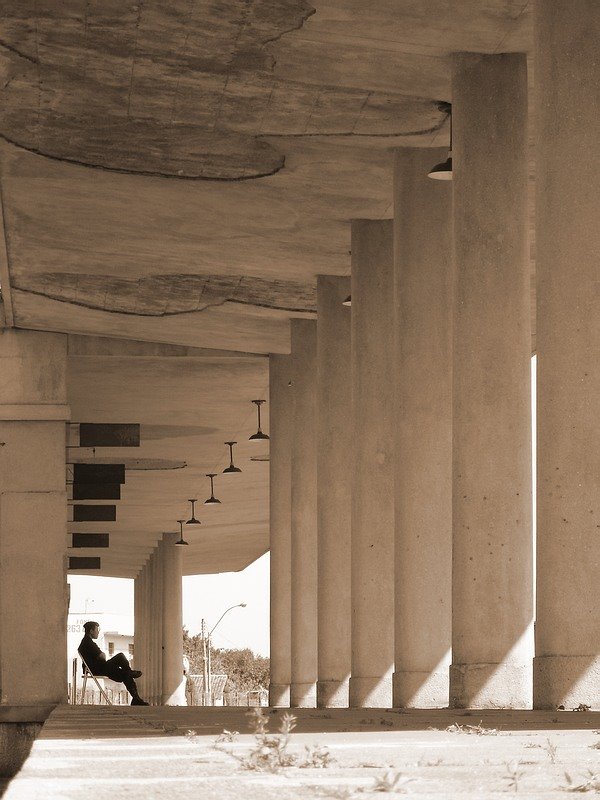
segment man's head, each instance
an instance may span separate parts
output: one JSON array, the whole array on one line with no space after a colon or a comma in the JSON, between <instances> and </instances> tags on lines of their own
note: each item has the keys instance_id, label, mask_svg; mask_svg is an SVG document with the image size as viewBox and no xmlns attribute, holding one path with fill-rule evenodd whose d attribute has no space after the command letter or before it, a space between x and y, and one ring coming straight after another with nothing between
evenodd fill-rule
<instances>
[{"instance_id":1,"label":"man's head","mask_svg":"<svg viewBox=\"0 0 600 800\"><path fill-rule=\"evenodd\" d=\"M88 621L84 623L84 628L85 634L90 636L93 639L97 639L99 635L100 629L99 623L95 621Z\"/></svg>"}]
</instances>

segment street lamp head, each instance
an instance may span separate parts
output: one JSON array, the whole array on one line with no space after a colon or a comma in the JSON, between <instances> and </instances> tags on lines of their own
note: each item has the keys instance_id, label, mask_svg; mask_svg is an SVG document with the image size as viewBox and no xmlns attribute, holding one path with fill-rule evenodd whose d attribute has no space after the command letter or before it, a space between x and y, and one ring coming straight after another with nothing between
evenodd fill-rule
<instances>
[{"instance_id":1,"label":"street lamp head","mask_svg":"<svg viewBox=\"0 0 600 800\"><path fill-rule=\"evenodd\" d=\"M244 608L248 605L245 603L240 603L239 606L243 608Z\"/></svg>"}]
</instances>

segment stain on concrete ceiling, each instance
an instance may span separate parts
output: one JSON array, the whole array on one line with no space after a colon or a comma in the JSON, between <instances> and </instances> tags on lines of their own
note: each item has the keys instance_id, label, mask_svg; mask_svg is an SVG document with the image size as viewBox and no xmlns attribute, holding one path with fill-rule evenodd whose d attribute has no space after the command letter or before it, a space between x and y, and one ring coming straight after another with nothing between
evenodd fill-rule
<instances>
[{"instance_id":1,"label":"stain on concrete ceiling","mask_svg":"<svg viewBox=\"0 0 600 800\"><path fill-rule=\"evenodd\" d=\"M135 2L64 0L60 3L8 0L3 4L0 33L0 136L10 143L47 157L104 169L179 178L236 181L276 174L285 164L285 157L272 138L282 136L402 136L434 131L446 121L433 100L386 91L312 84L276 77L274 43L286 44L286 35L301 28L315 10L306 0L220 0L216 2L139 0Z\"/></svg>"},{"instance_id":2,"label":"stain on concrete ceiling","mask_svg":"<svg viewBox=\"0 0 600 800\"><path fill-rule=\"evenodd\" d=\"M169 316L199 311L228 302L293 312L316 312L316 287L312 284L270 280L247 276L155 275L137 279L117 278L105 275L80 275L69 273L43 273L35 275L19 277L14 283L14 289L85 307L123 314L154 317Z\"/></svg>"}]
</instances>

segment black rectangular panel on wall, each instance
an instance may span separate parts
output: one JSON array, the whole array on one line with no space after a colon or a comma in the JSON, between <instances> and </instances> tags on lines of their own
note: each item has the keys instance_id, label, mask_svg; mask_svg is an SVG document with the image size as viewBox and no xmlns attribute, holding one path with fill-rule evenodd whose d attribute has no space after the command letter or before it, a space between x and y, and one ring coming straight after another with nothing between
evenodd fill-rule
<instances>
[{"instance_id":1,"label":"black rectangular panel on wall","mask_svg":"<svg viewBox=\"0 0 600 800\"><path fill-rule=\"evenodd\" d=\"M91 484L121 484L125 483L125 464L85 463L75 463L73 466L73 479L74 483Z\"/></svg>"},{"instance_id":2,"label":"black rectangular panel on wall","mask_svg":"<svg viewBox=\"0 0 600 800\"><path fill-rule=\"evenodd\" d=\"M124 424L106 423L102 424L90 423L80 423L79 427L80 435L80 447L140 447L140 424Z\"/></svg>"},{"instance_id":3,"label":"black rectangular panel on wall","mask_svg":"<svg viewBox=\"0 0 600 800\"><path fill-rule=\"evenodd\" d=\"M97 499L120 500L120 484L92 484L74 483L72 487L73 496L73 500Z\"/></svg>"},{"instance_id":4,"label":"black rectangular panel on wall","mask_svg":"<svg viewBox=\"0 0 600 800\"><path fill-rule=\"evenodd\" d=\"M109 533L90 533L72 532L72 546L75 548L109 548Z\"/></svg>"},{"instance_id":5,"label":"black rectangular panel on wall","mask_svg":"<svg viewBox=\"0 0 600 800\"><path fill-rule=\"evenodd\" d=\"M69 569L74 570L97 569L101 568L101 557L77 557L69 556Z\"/></svg>"},{"instance_id":6,"label":"black rectangular panel on wall","mask_svg":"<svg viewBox=\"0 0 600 800\"><path fill-rule=\"evenodd\" d=\"M73 522L94 521L116 521L116 506L107 504L105 505L88 505L73 505Z\"/></svg>"}]
</instances>

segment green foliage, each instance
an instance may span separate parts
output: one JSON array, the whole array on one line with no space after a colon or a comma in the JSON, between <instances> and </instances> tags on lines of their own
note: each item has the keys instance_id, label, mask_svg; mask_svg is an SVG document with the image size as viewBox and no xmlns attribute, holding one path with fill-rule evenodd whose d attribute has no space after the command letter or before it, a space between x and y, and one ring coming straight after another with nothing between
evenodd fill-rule
<instances>
[{"instance_id":1,"label":"green foliage","mask_svg":"<svg viewBox=\"0 0 600 800\"><path fill-rule=\"evenodd\" d=\"M249 648L239 649L220 649L211 647L212 674L227 674L228 678L225 691L237 691L242 692L264 688L268 688L270 679L270 663L269 658L254 654ZM185 627L183 633L183 641L184 653L190 661L190 673L195 674L203 674L203 654L202 639L201 635L191 636Z\"/></svg>"}]
</instances>

